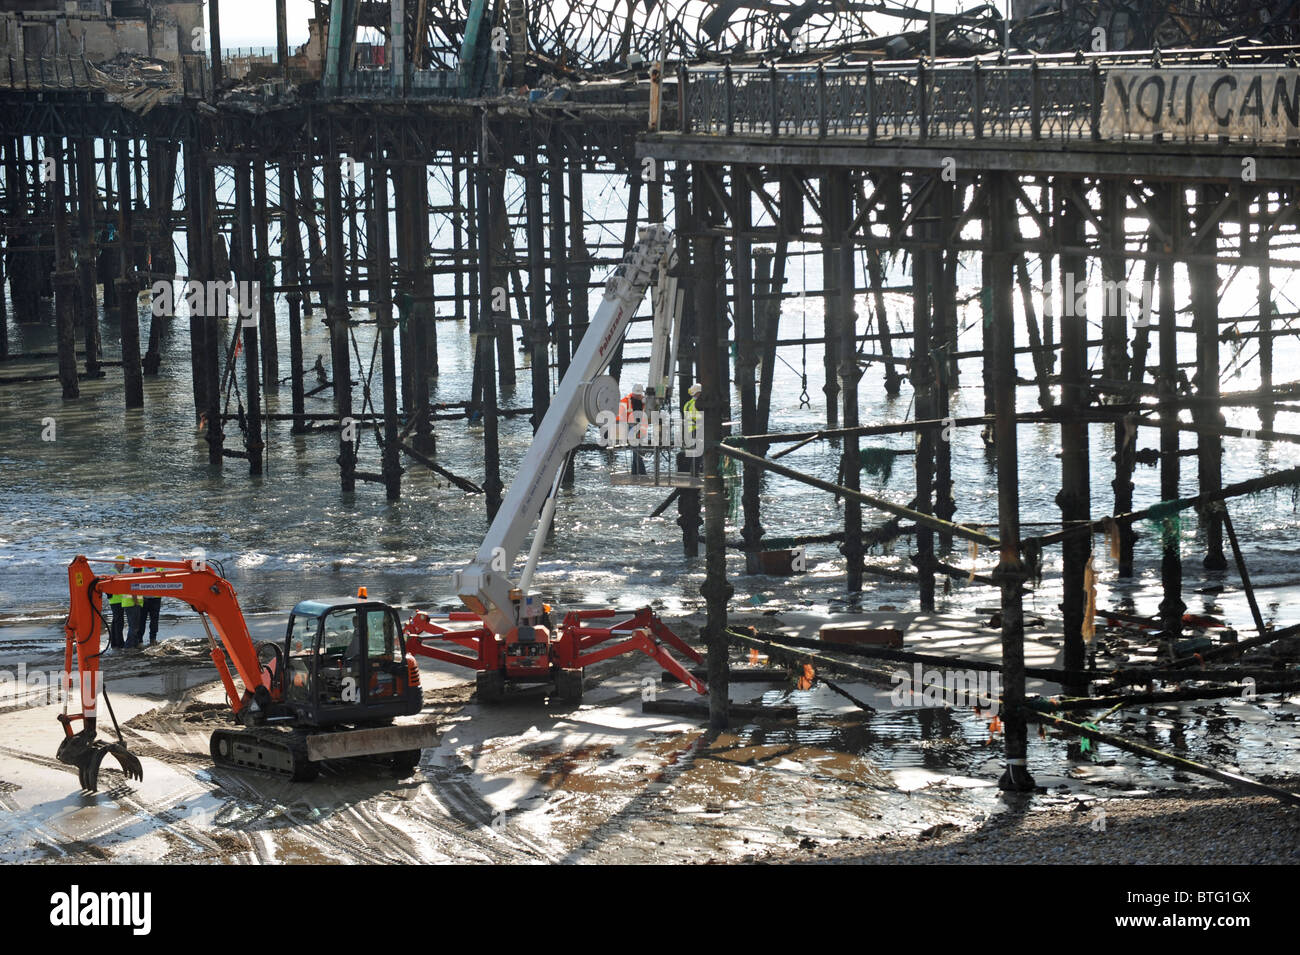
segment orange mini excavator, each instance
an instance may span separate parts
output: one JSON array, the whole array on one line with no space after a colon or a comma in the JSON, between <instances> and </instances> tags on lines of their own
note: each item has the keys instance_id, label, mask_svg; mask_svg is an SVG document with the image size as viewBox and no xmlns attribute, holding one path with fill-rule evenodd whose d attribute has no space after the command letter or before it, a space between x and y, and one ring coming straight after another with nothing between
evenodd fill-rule
<instances>
[{"instance_id":1,"label":"orange mini excavator","mask_svg":"<svg viewBox=\"0 0 1300 955\"><path fill-rule=\"evenodd\" d=\"M293 607L283 640L254 643L231 584L206 560L131 559L129 566L147 571L96 575L87 557L79 556L69 565L70 611L65 625L64 710L59 719L66 732L56 758L77 767L83 789L95 792L100 765L111 752L128 778L142 779L142 764L124 743L106 692L104 697L118 740L110 743L96 738L103 595L173 597L197 611L210 641L211 656L224 686L237 728L218 728L211 737L211 756L220 765L281 773L299 781L314 778L323 760L356 756L385 756L403 776L413 770L423 748L433 744L436 727L431 723L391 726L393 718L418 713L423 705L417 662L408 654L397 611L383 602L368 599L362 587L357 598L305 600ZM80 684L81 713L69 714L74 651ZM78 719L84 725L79 733L72 729Z\"/></svg>"}]
</instances>

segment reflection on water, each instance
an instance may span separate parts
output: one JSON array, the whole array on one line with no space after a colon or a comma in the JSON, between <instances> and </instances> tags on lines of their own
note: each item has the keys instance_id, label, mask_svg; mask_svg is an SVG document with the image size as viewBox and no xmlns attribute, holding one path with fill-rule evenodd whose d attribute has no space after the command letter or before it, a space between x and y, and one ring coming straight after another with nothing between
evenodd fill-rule
<instances>
[{"instance_id":1,"label":"reflection on water","mask_svg":"<svg viewBox=\"0 0 1300 955\"><path fill-rule=\"evenodd\" d=\"M988 762L1002 759L1003 737L990 729L992 714L967 707L881 708L869 715L844 708L842 700L820 684L809 691L773 690L763 696L766 705L794 704L799 714L797 723L753 723L736 732L750 746L819 750L860 758L873 767L903 780L924 770L918 778L988 779ZM1291 771L1300 743L1293 731L1296 709L1274 698L1243 700L1231 698L1179 707L1132 707L1113 719L1112 731L1140 743L1210 765L1233 766L1248 776L1267 779ZM1116 761L1130 768L1140 765L1140 779L1161 785L1191 781L1186 772L1147 760L1136 762L1131 755L1099 742L1094 759L1073 761L1076 773L1104 783L1109 765ZM1071 739L1052 730L1039 737L1031 730L1027 757L1030 773L1044 780L1060 776L1070 764ZM1127 789L1132 783L1131 773L1116 777L1116 785ZM848 688L869 696L871 688L844 684Z\"/></svg>"}]
</instances>

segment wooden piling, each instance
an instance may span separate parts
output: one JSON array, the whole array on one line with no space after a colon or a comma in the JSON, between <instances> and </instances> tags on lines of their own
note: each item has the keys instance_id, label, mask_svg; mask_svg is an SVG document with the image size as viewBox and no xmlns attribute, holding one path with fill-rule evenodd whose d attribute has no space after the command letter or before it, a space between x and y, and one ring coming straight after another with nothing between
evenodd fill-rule
<instances>
[{"instance_id":1,"label":"wooden piling","mask_svg":"<svg viewBox=\"0 0 1300 955\"><path fill-rule=\"evenodd\" d=\"M266 174L266 158L258 154L252 161L254 215L254 237L256 245L252 279L258 282L258 340L262 387L268 393L279 389L279 368L275 298L272 288L275 283L275 274L269 239L269 220L272 211L267 201Z\"/></svg>"},{"instance_id":2,"label":"wooden piling","mask_svg":"<svg viewBox=\"0 0 1300 955\"><path fill-rule=\"evenodd\" d=\"M736 347L735 373L741 406L741 430L745 435L758 433L756 376L758 361L755 347L753 249L751 237L752 211L748 168L742 165L731 167L731 191L733 311ZM743 524L741 535L745 543L746 574L761 574L762 527L760 494L762 475L758 468L745 463L742 467L742 500Z\"/></svg>"},{"instance_id":3,"label":"wooden piling","mask_svg":"<svg viewBox=\"0 0 1300 955\"><path fill-rule=\"evenodd\" d=\"M380 337L384 427L382 457L382 469L387 500L394 501L401 497L401 475L398 403L398 378L394 331L396 327L393 311L392 261L389 231L389 189L387 168L382 149L366 165L369 211L366 232L371 258L370 267L370 295Z\"/></svg>"},{"instance_id":4,"label":"wooden piling","mask_svg":"<svg viewBox=\"0 0 1300 955\"><path fill-rule=\"evenodd\" d=\"M549 332L548 326L545 260L546 256L543 202L542 160L544 145L538 124L534 119L529 128L532 148L524 169L528 276L529 287L528 342L530 352L532 404L533 409L531 421L535 433L549 407L551 393Z\"/></svg>"},{"instance_id":5,"label":"wooden piling","mask_svg":"<svg viewBox=\"0 0 1300 955\"><path fill-rule=\"evenodd\" d=\"M1173 642L1181 637L1183 615L1187 608L1182 599L1182 570L1180 550L1180 515L1174 514L1165 518L1161 533L1161 576L1163 597L1160 603L1161 639L1172 653ZM1156 381L1158 398L1172 401L1177 395L1178 369L1176 313L1174 295L1174 260L1164 260L1159 265L1159 373ZM1178 409L1167 402L1160 412L1160 491L1163 502L1179 498L1180 466ZM1185 233L1182 187L1171 183L1160 187L1158 194L1168 233L1173 239L1175 253L1183 249Z\"/></svg>"},{"instance_id":6,"label":"wooden piling","mask_svg":"<svg viewBox=\"0 0 1300 955\"><path fill-rule=\"evenodd\" d=\"M8 273L15 320L20 323L35 321L40 313L41 289L47 279L41 265L41 253L33 248L39 244L40 234L34 226L42 211L39 178L33 175L36 147L34 140L30 145L31 157L30 161L28 136L18 136L9 141L6 183L10 201L10 222L18 225L15 233L9 235L7 243ZM4 353L8 354L7 338Z\"/></svg>"},{"instance_id":7,"label":"wooden piling","mask_svg":"<svg viewBox=\"0 0 1300 955\"><path fill-rule=\"evenodd\" d=\"M957 325L956 250L949 247L929 254L934 281L931 296L933 316L929 354L933 356L934 384L931 395L931 412L937 418L946 419L950 416L951 394L957 383ZM931 445L933 457L934 514L950 522L956 513L952 475L952 446L956 431L946 428ZM954 210L957 199L957 184L943 181L941 176L931 204L935 209L937 222L928 229L933 239L948 247L955 216ZM952 552L952 535L940 531L938 538L938 551L946 555Z\"/></svg>"},{"instance_id":8,"label":"wooden piling","mask_svg":"<svg viewBox=\"0 0 1300 955\"><path fill-rule=\"evenodd\" d=\"M828 174L821 178L820 198L822 222L823 312L823 346L824 392L826 404L826 421L829 428L837 427L839 422L839 383L840 347L838 289L841 282L833 228L829 225L835 217L832 180Z\"/></svg>"},{"instance_id":9,"label":"wooden piling","mask_svg":"<svg viewBox=\"0 0 1300 955\"><path fill-rule=\"evenodd\" d=\"M759 354L759 386L757 404L757 427L764 432L768 431L774 386L782 300L788 254L788 241L782 230L779 234L777 250L764 246L754 250L757 300L755 341ZM767 453L765 445L759 453Z\"/></svg>"},{"instance_id":10,"label":"wooden piling","mask_svg":"<svg viewBox=\"0 0 1300 955\"><path fill-rule=\"evenodd\" d=\"M209 313L205 310L202 314L200 323L203 330L203 361L204 391L207 401L205 413L209 465L221 465L224 458L224 431L222 419L221 371L220 362L224 345L218 315ZM193 144L191 155L193 159L195 192L187 200L196 206L196 219L199 237L198 247L200 255L195 267L197 277L205 281L214 278L214 238L217 228L215 202L213 191L213 169L208 165L201 138Z\"/></svg>"},{"instance_id":11,"label":"wooden piling","mask_svg":"<svg viewBox=\"0 0 1300 955\"><path fill-rule=\"evenodd\" d=\"M689 292L695 299L694 312L698 326L698 369L702 392L696 404L701 414L704 445L702 460L705 522L705 581L700 590L706 604L706 624L702 635L706 645L711 728L719 729L728 726L729 681L728 676L727 607L734 590L727 580L725 527L727 500L718 446L723 436L723 391L729 380L726 352L719 345L719 327L723 325L716 279L721 270L718 241L713 235L690 235L692 270ZM704 163L694 165L693 222L702 231L708 231L711 221Z\"/></svg>"},{"instance_id":12,"label":"wooden piling","mask_svg":"<svg viewBox=\"0 0 1300 955\"><path fill-rule=\"evenodd\" d=\"M917 421L935 418L935 358L932 349L933 328L932 324L931 295L934 276L934 253L925 249L914 249L912 282L913 314L913 351L910 371L914 394L914 413ZM932 430L926 428L918 435L914 461L917 510L927 514L934 513L934 471L936 436ZM923 612L933 612L935 608L935 533L929 527L918 527L916 534L916 551L911 561L918 569L920 606ZM931 205L927 200L915 198L924 188L918 177L912 181L914 200L926 204L917 216L913 228L921 242L933 239L934 223L929 213Z\"/></svg>"},{"instance_id":13,"label":"wooden piling","mask_svg":"<svg viewBox=\"0 0 1300 955\"><path fill-rule=\"evenodd\" d=\"M199 188L195 165L202 161L195 153L192 142L186 141L183 146L184 191L186 226L186 282L198 281L201 274L202 247L210 241L201 228ZM206 334L206 295L200 296L183 296L192 306L189 310L188 319L190 346L191 383L194 407L194 418L197 423L207 410L206 380L203 365Z\"/></svg>"},{"instance_id":14,"label":"wooden piling","mask_svg":"<svg viewBox=\"0 0 1300 955\"><path fill-rule=\"evenodd\" d=\"M1198 267L1189 265L1188 270L1197 347L1196 374L1197 395L1207 400L1193 407L1193 420L1201 431L1197 438L1198 488L1200 493L1215 493L1222 487L1222 438L1211 431L1226 424L1221 408L1217 407L1220 391L1218 291L1218 266ZM1227 565L1224 549L1222 513L1217 507L1199 508L1199 519L1206 550L1202 565L1208 570L1224 570ZM1200 223L1195 234L1195 249L1202 251L1217 252L1219 229L1217 223L1208 226L1210 215L1222 196L1221 190L1209 185L1198 187L1198 210Z\"/></svg>"},{"instance_id":15,"label":"wooden piling","mask_svg":"<svg viewBox=\"0 0 1300 955\"><path fill-rule=\"evenodd\" d=\"M331 147L323 158L323 164L326 217L326 250L330 283L326 307L326 323L330 332L335 413L339 422L339 456L341 489L346 495L355 491L358 429L352 414L352 398L350 344L350 312L346 295L344 224L340 162L338 151Z\"/></svg>"},{"instance_id":16,"label":"wooden piling","mask_svg":"<svg viewBox=\"0 0 1300 955\"><path fill-rule=\"evenodd\" d=\"M495 311L493 255L498 246L493 234L495 215L493 201L503 198L493 193L493 170L488 167L497 160L491 149L491 128L485 110L479 114L481 134L477 166L474 171L479 259L478 287L481 299L478 310L478 327L473 330L481 401L480 407L484 432L484 481L485 501L488 521L493 520L501 505L503 486L500 475L497 392L495 361L498 322L508 323L508 315Z\"/></svg>"},{"instance_id":17,"label":"wooden piling","mask_svg":"<svg viewBox=\"0 0 1300 955\"><path fill-rule=\"evenodd\" d=\"M16 174L11 152L13 139L1 138L0 144L5 156L3 167L4 172L5 194L7 201L4 210L5 215L0 220L0 361L9 357L8 322L7 306L5 292L8 250L13 245L13 238L9 233L11 223L18 222L19 218L14 208L16 192Z\"/></svg>"},{"instance_id":18,"label":"wooden piling","mask_svg":"<svg viewBox=\"0 0 1300 955\"><path fill-rule=\"evenodd\" d=\"M551 316L554 332L557 373L557 380L561 380L569 367L572 351L570 328L571 304L569 290L567 256L567 207L565 198L563 141L558 125L554 125L546 144L546 187L547 193L549 280L551 295ZM571 480L571 467L565 478Z\"/></svg>"},{"instance_id":19,"label":"wooden piling","mask_svg":"<svg viewBox=\"0 0 1300 955\"><path fill-rule=\"evenodd\" d=\"M77 167L78 260L77 265L79 287L78 304L83 331L85 356L84 372L87 378L100 378L101 345L98 307L95 282L95 263L98 252L95 227L98 193L94 169L94 138L82 137L75 141L75 156Z\"/></svg>"},{"instance_id":20,"label":"wooden piling","mask_svg":"<svg viewBox=\"0 0 1300 955\"><path fill-rule=\"evenodd\" d=\"M1087 262L1083 256L1063 252L1060 256L1059 308L1061 351L1061 488L1056 498L1063 526L1090 519L1090 467L1088 426L1085 414L1089 404L1087 357L1087 300L1077 292L1087 285ZM1062 543L1062 611L1065 669L1079 671L1085 668L1084 618L1085 610L1085 572L1091 549L1091 537L1076 534ZM1057 183L1056 242L1061 248L1076 248L1084 246L1084 220L1072 198L1082 187L1082 182L1066 180ZM1087 688L1070 684L1065 692L1080 696Z\"/></svg>"},{"instance_id":21,"label":"wooden piling","mask_svg":"<svg viewBox=\"0 0 1300 955\"><path fill-rule=\"evenodd\" d=\"M1102 276L1105 289L1115 289L1116 293L1103 295L1103 375L1110 380L1127 381L1130 375L1128 345L1128 298L1125 223L1127 201L1123 182L1107 178L1102 184L1100 217L1103 225L1101 240L1103 244ZM1112 486L1115 514L1132 511L1137 426L1134 417L1123 417L1115 422L1113 429L1114 475ZM1132 577L1135 533L1131 525L1125 524L1117 528L1119 552L1115 571L1120 578ZM1130 394L1115 394L1111 400L1121 403L1130 400Z\"/></svg>"},{"instance_id":22,"label":"wooden piling","mask_svg":"<svg viewBox=\"0 0 1300 955\"><path fill-rule=\"evenodd\" d=\"M465 194L470 191L466 185L462 152L458 147L451 152L450 171L450 200L452 208L451 219L452 246L455 269L453 276L455 317L459 322L467 318L466 300L467 296L464 245L466 221Z\"/></svg>"},{"instance_id":23,"label":"wooden piling","mask_svg":"<svg viewBox=\"0 0 1300 955\"><path fill-rule=\"evenodd\" d=\"M431 248L430 209L428 182L428 166L422 161L416 165L412 190L415 194L416 223L420 253L415 263L417 285L420 293L416 296L417 313L420 317L420 351L424 380L422 387L427 396L431 387L431 381L439 376L437 317L434 299L435 287L428 261L428 252ZM429 449L429 453L436 453L436 444L431 430L422 439Z\"/></svg>"},{"instance_id":24,"label":"wooden piling","mask_svg":"<svg viewBox=\"0 0 1300 955\"><path fill-rule=\"evenodd\" d=\"M490 212L490 229L482 234L492 240L489 245L481 236L480 242L489 263L489 305L496 310L492 319L492 328L495 340L497 379L502 394L513 393L516 383L515 350L515 338L509 301L510 267L509 263L510 229L505 196L505 170L503 164L499 163L490 170L489 182ZM494 399L493 416L497 412Z\"/></svg>"},{"instance_id":25,"label":"wooden piling","mask_svg":"<svg viewBox=\"0 0 1300 955\"><path fill-rule=\"evenodd\" d=\"M997 364L993 302L993 268L987 244L980 251L981 275L980 309L981 317L981 368L984 415L992 417L995 412L995 377ZM982 435L986 449L991 451L993 446L991 438L994 428L988 427ZM988 229L988 218L982 222L983 228ZM986 189L988 176L985 180Z\"/></svg>"},{"instance_id":26,"label":"wooden piling","mask_svg":"<svg viewBox=\"0 0 1300 955\"><path fill-rule=\"evenodd\" d=\"M832 228L836 246L836 279L838 290L835 325L838 333L839 385L843 424L847 430L859 426L858 386L863 373L858 361L856 332L857 318L855 303L856 281L853 189L848 171L837 170L828 177L830 207L827 227ZM863 580L862 504L851 496L843 498L845 535L841 550L846 560L846 589L851 594L861 593ZM842 477L844 487L851 491L861 491L860 445L857 434L849 431L842 439Z\"/></svg>"},{"instance_id":27,"label":"wooden piling","mask_svg":"<svg viewBox=\"0 0 1300 955\"><path fill-rule=\"evenodd\" d=\"M245 371L246 428L244 442L251 477L261 475L264 469L261 406L261 367L259 355L259 331L260 317L256 315L244 316L243 311L245 303L258 307L251 299L251 287L256 275L252 197L252 162L242 158L233 167L236 197L236 234L238 238L236 275L241 287L238 292L239 309L235 318L240 328Z\"/></svg>"},{"instance_id":28,"label":"wooden piling","mask_svg":"<svg viewBox=\"0 0 1300 955\"><path fill-rule=\"evenodd\" d=\"M302 248L296 198L296 176L292 165L288 161L279 163L278 180L282 216L281 225L281 284L297 284L301 269ZM291 379L292 433L299 433L306 429L305 411L304 356L302 338L302 293L292 289L287 294Z\"/></svg>"},{"instance_id":29,"label":"wooden piling","mask_svg":"<svg viewBox=\"0 0 1300 955\"><path fill-rule=\"evenodd\" d=\"M1258 209L1255 236L1255 251L1258 277L1257 292L1260 390L1265 393L1273 389L1273 317L1275 310L1273 302L1273 289L1269 257L1270 247L1270 190L1264 186L1257 193ZM1274 425L1274 414L1271 403L1265 402L1259 406L1262 429L1271 430Z\"/></svg>"},{"instance_id":30,"label":"wooden piling","mask_svg":"<svg viewBox=\"0 0 1300 955\"><path fill-rule=\"evenodd\" d=\"M419 454L429 456L437 454L431 420L430 370L426 360L428 350L427 341L433 327L430 298L433 290L424 262L426 245L423 223L427 223L428 212L424 165L407 162L395 168L395 180L397 188L396 221L398 232L398 261L403 319L401 340L405 366L409 381L403 406L414 431L412 444Z\"/></svg>"},{"instance_id":31,"label":"wooden piling","mask_svg":"<svg viewBox=\"0 0 1300 955\"><path fill-rule=\"evenodd\" d=\"M588 286L591 280L590 266L586 264L590 255L585 236L586 215L584 209L584 179L583 158L580 148L569 151L568 186L569 263L568 286L570 294L572 334L570 343L572 350L576 350L588 326L590 316L589 309Z\"/></svg>"},{"instance_id":32,"label":"wooden piling","mask_svg":"<svg viewBox=\"0 0 1300 955\"><path fill-rule=\"evenodd\" d=\"M678 258L677 271L681 287L686 292L683 303L678 358L678 404L683 405L689 398L689 390L696 381L694 356L699 353L694 289L701 278L695 256L698 251L698 240L692 239L697 229L691 194L690 174L685 163L675 165L672 175ZM684 488L677 496L678 515L677 524L681 528L684 554L688 559L699 555L701 512L701 497L699 488ZM676 458L679 469L698 469L702 462L700 456L690 457L683 453ZM696 439L702 440L702 433Z\"/></svg>"},{"instance_id":33,"label":"wooden piling","mask_svg":"<svg viewBox=\"0 0 1300 955\"><path fill-rule=\"evenodd\" d=\"M124 137L116 139L119 269L116 284L116 294L121 340L125 405L127 409L144 407L143 378L140 351L140 332L137 300L138 288L135 277L135 259L130 156L130 141Z\"/></svg>"},{"instance_id":34,"label":"wooden piling","mask_svg":"<svg viewBox=\"0 0 1300 955\"><path fill-rule=\"evenodd\" d=\"M69 231L65 186L67 175L63 138L46 137L45 142L45 155L54 159L54 180L49 184L48 201L53 211L55 254L55 271L53 277L57 334L57 348L62 397L65 401L78 399L79 395L76 355L75 304L77 277L72 258L72 243Z\"/></svg>"},{"instance_id":35,"label":"wooden piling","mask_svg":"<svg viewBox=\"0 0 1300 955\"><path fill-rule=\"evenodd\" d=\"M884 281L880 250L873 246L867 250L867 270L874 308L874 320L876 324L878 343L883 360L885 392L888 396L893 397L901 393L902 376L898 371L898 366L893 360L892 337L883 293Z\"/></svg>"},{"instance_id":36,"label":"wooden piling","mask_svg":"<svg viewBox=\"0 0 1300 955\"><path fill-rule=\"evenodd\" d=\"M1021 709L1025 693L1024 626L1022 586L1026 576L1019 548L1019 469L1016 424L1016 372L1014 350L1014 316L1012 296L1014 225L1014 206L1010 195L1011 173L990 172L987 180L989 208L984 231L988 243L985 250L990 262L994 344L995 431L1000 553L994 576L1001 585L1002 716L1004 729L1006 768L999 781L999 789L1021 792L1033 790L1035 784L1027 766L1027 725Z\"/></svg>"},{"instance_id":37,"label":"wooden piling","mask_svg":"<svg viewBox=\"0 0 1300 955\"><path fill-rule=\"evenodd\" d=\"M149 289L150 314L148 343L142 361L143 374L156 377L160 369L163 328L169 327L174 313L175 300L172 282L175 276L174 262L163 255L164 229L170 253L170 199L164 200L162 141L154 138L147 141L147 156L143 163L147 171L147 205L143 195L140 200L147 210L144 229L149 271L143 277L143 285ZM155 291L155 282L163 281L166 286ZM163 222L163 209L165 205L167 224ZM137 183L141 163L137 161Z\"/></svg>"},{"instance_id":38,"label":"wooden piling","mask_svg":"<svg viewBox=\"0 0 1300 955\"><path fill-rule=\"evenodd\" d=\"M301 219L306 226L307 236L306 254L299 257L299 282L304 285L315 284L320 278L327 263L323 249L315 186L314 163L309 159L298 166L298 207ZM310 316L314 309L311 293L306 293L303 299L305 314ZM317 300L323 302L325 293L320 293Z\"/></svg>"}]
</instances>

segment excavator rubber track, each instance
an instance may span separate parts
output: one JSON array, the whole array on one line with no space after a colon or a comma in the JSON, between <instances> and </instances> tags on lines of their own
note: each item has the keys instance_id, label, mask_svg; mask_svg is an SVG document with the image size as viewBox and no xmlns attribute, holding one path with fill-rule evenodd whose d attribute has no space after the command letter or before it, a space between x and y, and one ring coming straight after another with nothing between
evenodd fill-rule
<instances>
[{"instance_id":1,"label":"excavator rubber track","mask_svg":"<svg viewBox=\"0 0 1300 955\"><path fill-rule=\"evenodd\" d=\"M210 747L211 755L217 765L239 769L252 769L287 777L296 782L310 781L318 776L319 764L309 760L305 735L297 731L264 727L218 729L212 734Z\"/></svg>"}]
</instances>

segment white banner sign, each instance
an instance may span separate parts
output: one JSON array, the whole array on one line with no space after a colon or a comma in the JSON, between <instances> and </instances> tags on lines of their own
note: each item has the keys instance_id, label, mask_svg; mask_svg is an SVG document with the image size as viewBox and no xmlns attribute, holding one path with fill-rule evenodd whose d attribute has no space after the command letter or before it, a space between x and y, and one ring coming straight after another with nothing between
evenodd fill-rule
<instances>
[{"instance_id":1,"label":"white banner sign","mask_svg":"<svg viewBox=\"0 0 1300 955\"><path fill-rule=\"evenodd\" d=\"M1300 69L1241 68L1228 70L1186 69L1117 69L1107 71L1100 132L1105 139L1120 139L1128 135L1149 136L1159 133L1171 139L1189 139L1210 136L1242 137L1257 142L1280 143L1300 138Z\"/></svg>"}]
</instances>

